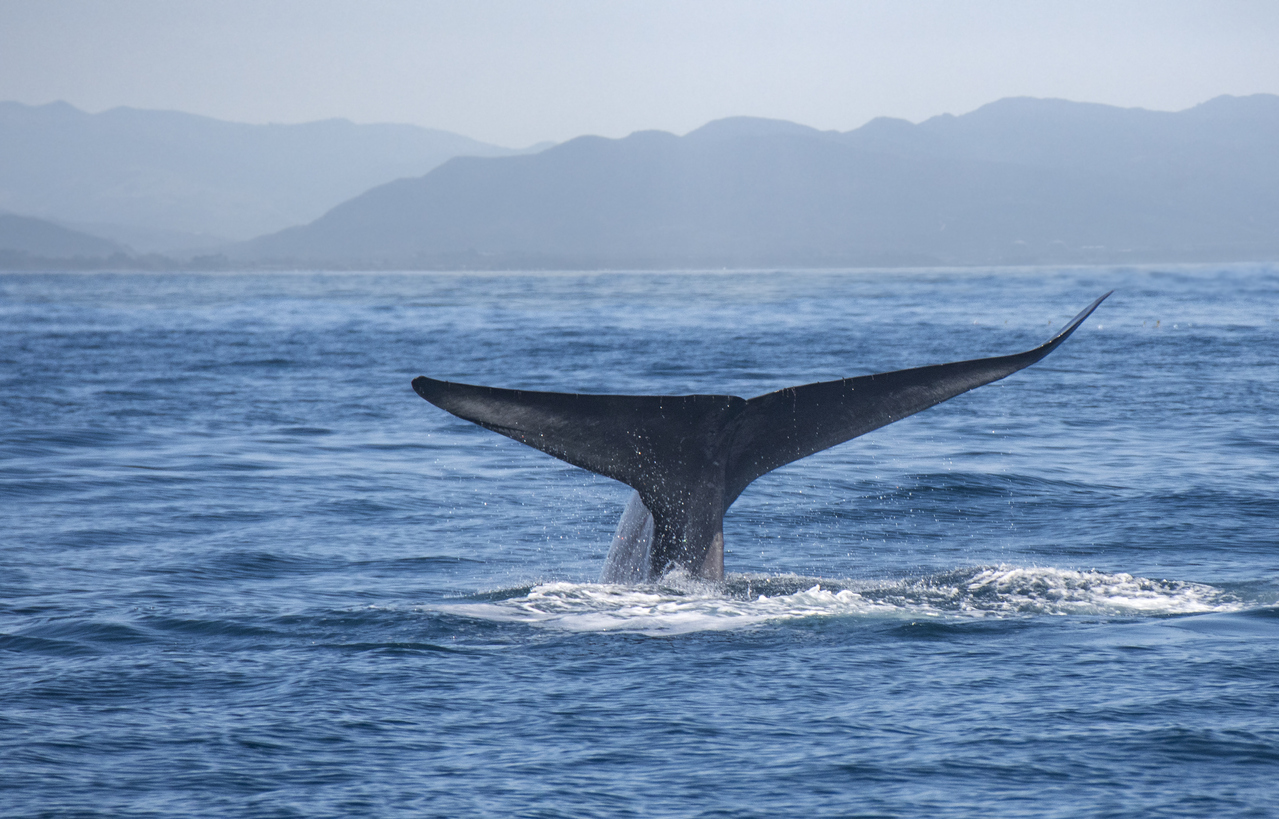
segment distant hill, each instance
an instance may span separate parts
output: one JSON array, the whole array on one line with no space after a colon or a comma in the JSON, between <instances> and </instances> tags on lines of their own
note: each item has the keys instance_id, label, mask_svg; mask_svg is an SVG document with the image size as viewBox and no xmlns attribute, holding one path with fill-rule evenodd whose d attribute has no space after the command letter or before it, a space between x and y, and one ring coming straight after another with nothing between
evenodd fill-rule
<instances>
[{"instance_id":1,"label":"distant hill","mask_svg":"<svg viewBox=\"0 0 1279 819\"><path fill-rule=\"evenodd\" d=\"M0 212L0 253L11 259L24 257L39 257L51 259L80 258L103 258L127 252L127 248L108 240L70 229L45 220Z\"/></svg>"},{"instance_id":2,"label":"distant hill","mask_svg":"<svg viewBox=\"0 0 1279 819\"><path fill-rule=\"evenodd\" d=\"M495 156L517 153L455 134L405 125L358 125L342 119L294 125L254 125L226 122L184 113L119 108L91 115L62 102L39 106L0 101L0 209L50 219L130 244L139 251L166 251L243 239L315 219L333 206L372 187L404 176L419 176L457 155Z\"/></svg>"},{"instance_id":3,"label":"distant hill","mask_svg":"<svg viewBox=\"0 0 1279 819\"><path fill-rule=\"evenodd\" d=\"M836 266L1226 260L1279 257L1279 96L1220 97L1186 111L1171 113L1029 98L1004 99L962 116L939 116L919 124L882 118L848 133L824 132L787 122L744 118L715 121L683 137L642 131L620 140L584 136L532 156L453 159L420 178L392 181L341 204L314 222L244 243L230 252L238 258L265 262L360 266L509 267Z\"/></svg>"}]
</instances>

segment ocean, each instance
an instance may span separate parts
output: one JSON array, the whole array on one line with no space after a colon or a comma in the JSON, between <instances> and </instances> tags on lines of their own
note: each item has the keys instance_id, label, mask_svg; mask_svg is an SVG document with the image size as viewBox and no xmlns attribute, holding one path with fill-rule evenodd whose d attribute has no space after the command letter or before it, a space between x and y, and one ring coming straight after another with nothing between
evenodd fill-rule
<instances>
[{"instance_id":1,"label":"ocean","mask_svg":"<svg viewBox=\"0 0 1279 819\"><path fill-rule=\"evenodd\" d=\"M1266 817L1279 815L1279 273L1274 264L964 270L557 273L0 274L0 815L19 817L348 817L352 816L633 817ZM1116 291L1060 349L1032 368L765 476L745 491L725 519L727 583L596 584L629 489L442 413L413 394L415 375L503 387L570 392L757 395L796 384L1030 349L1110 289Z\"/></svg>"}]
</instances>

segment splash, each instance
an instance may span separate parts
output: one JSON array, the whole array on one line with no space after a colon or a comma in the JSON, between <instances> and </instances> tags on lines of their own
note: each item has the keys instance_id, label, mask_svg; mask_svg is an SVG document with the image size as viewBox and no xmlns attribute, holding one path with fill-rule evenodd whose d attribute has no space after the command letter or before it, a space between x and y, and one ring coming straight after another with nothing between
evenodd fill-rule
<instances>
[{"instance_id":1,"label":"splash","mask_svg":"<svg viewBox=\"0 0 1279 819\"><path fill-rule=\"evenodd\" d=\"M915 579L876 583L856 583L790 575L732 575L722 586L678 577L666 577L660 585L634 586L554 582L514 591L510 597L490 593L485 601L447 603L430 609L482 620L519 623L572 632L617 632L659 635L729 630L816 617L856 617L886 619L936 618L940 620L1056 615L1133 616L1176 615L1240 610L1244 604L1235 596L1207 584L1140 578L1124 573L999 566L959 570Z\"/></svg>"}]
</instances>

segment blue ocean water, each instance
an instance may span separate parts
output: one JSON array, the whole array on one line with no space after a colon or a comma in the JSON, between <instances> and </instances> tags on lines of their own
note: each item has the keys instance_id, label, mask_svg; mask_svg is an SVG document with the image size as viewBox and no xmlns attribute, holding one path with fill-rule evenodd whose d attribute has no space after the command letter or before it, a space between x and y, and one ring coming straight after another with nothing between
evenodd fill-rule
<instances>
[{"instance_id":1,"label":"blue ocean water","mask_svg":"<svg viewBox=\"0 0 1279 819\"><path fill-rule=\"evenodd\" d=\"M5 816L716 816L1103 817L1279 816L1279 267L1258 265L965 271L525 274L3 274L0 279L0 810ZM786 385L1023 350L1042 342L1096 296L1116 292L1059 351L1029 370L762 478L726 517L728 584L623 588L594 584L629 490L439 412L409 389L416 374L495 386L587 392L760 394Z\"/></svg>"}]
</instances>

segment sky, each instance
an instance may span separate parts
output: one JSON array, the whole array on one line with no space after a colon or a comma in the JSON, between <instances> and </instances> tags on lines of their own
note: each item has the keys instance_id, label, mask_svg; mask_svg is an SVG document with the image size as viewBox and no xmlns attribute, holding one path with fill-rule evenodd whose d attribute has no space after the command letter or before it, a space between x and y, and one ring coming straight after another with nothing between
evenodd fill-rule
<instances>
[{"instance_id":1,"label":"sky","mask_svg":"<svg viewBox=\"0 0 1279 819\"><path fill-rule=\"evenodd\" d=\"M341 116L359 122L403 122L447 130L512 148L588 134L617 137L648 128L684 133L716 118L739 115L781 118L824 129L851 130L880 115L919 121L941 113L960 114L1007 96L1053 97L1159 110L1180 110L1222 94L1279 93L1279 3L1274 0L971 0L777 0L455 0L359 0L0 0L0 99L37 105L61 99L92 113L118 106L178 110L241 122L300 122Z\"/></svg>"}]
</instances>

